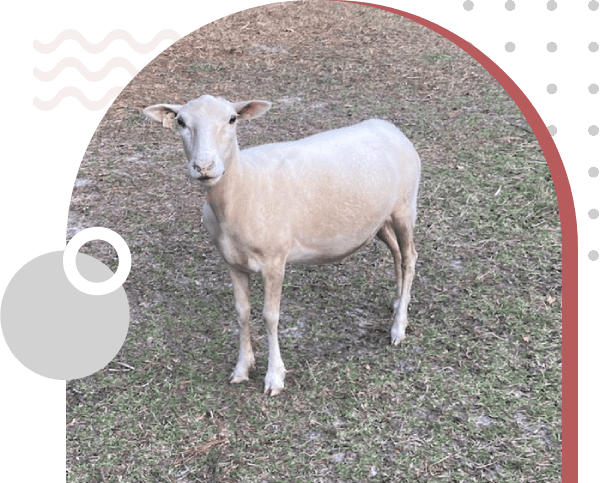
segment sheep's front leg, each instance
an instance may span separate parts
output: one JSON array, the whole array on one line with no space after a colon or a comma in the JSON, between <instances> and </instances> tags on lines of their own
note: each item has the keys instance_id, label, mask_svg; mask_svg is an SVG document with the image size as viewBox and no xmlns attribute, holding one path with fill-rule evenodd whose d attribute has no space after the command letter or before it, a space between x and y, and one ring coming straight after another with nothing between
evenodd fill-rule
<instances>
[{"instance_id":1,"label":"sheep's front leg","mask_svg":"<svg viewBox=\"0 0 600 483\"><path fill-rule=\"evenodd\" d=\"M263 273L265 288L265 297L263 315L266 325L269 352L268 357L268 368L265 380L265 386L264 393L274 396L280 393L284 388L285 367L281 358L278 340L278 324L283 280L285 267L283 263L279 264L274 264L266 269Z\"/></svg>"},{"instance_id":2,"label":"sheep's front leg","mask_svg":"<svg viewBox=\"0 0 600 483\"><path fill-rule=\"evenodd\" d=\"M230 268L230 274L233 284L235 303L235 307L240 328L240 347L238 359L236 366L230 378L230 383L239 383L248 380L248 372L254 365L254 356L251 344L250 333L250 289L249 274Z\"/></svg>"}]
</instances>

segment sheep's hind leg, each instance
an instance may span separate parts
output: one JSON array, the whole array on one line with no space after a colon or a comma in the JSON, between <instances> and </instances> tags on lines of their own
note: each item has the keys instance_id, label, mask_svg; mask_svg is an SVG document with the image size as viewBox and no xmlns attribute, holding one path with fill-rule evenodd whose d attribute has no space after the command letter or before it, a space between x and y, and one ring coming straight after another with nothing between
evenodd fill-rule
<instances>
[{"instance_id":1,"label":"sheep's hind leg","mask_svg":"<svg viewBox=\"0 0 600 483\"><path fill-rule=\"evenodd\" d=\"M391 341L393 345L398 345L405 337L405 330L408 324L408 320L407 311L411 296L411 287L415 272L415 268L418 255L415 247L413 238L414 218L412 217L407 219L403 218L393 219L393 228L397 239L401 254L401 265L402 277L398 284L401 285L400 297L395 303L394 323L391 332Z\"/></svg>"},{"instance_id":2,"label":"sheep's hind leg","mask_svg":"<svg viewBox=\"0 0 600 483\"><path fill-rule=\"evenodd\" d=\"M402 257L395 232L390 221L385 223L377 234L378 238L382 240L387 245L391 252L393 257L396 279L396 297L393 304L394 310L394 321L396 321L398 312L401 302L403 278ZM392 344L396 345L404 339L404 331L401 332L392 330Z\"/></svg>"}]
</instances>

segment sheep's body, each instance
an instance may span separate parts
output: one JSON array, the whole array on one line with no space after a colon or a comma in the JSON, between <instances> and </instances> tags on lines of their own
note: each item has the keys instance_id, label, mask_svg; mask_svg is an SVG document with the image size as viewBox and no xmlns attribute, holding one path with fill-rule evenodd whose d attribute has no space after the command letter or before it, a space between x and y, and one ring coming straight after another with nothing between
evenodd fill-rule
<instances>
[{"instance_id":1,"label":"sheep's body","mask_svg":"<svg viewBox=\"0 0 600 483\"><path fill-rule=\"evenodd\" d=\"M213 241L229 267L233 283L236 309L241 329L239 358L231 382L245 381L255 360L250 343L249 318L249 272L261 273L265 282L265 303L263 312L269 341L269 362L264 391L275 395L283 389L285 370L280 356L277 335L281 289L286 263L327 263L339 260L353 253L376 235L388 245L394 258L397 281L394 321L391 333L393 345L404 339L410 290L417 256L413 241L417 196L420 174L420 159L409 140L393 124L379 120L370 120L355 125L318 134L296 141L264 145L240 151L237 145L234 116L241 119L256 117L266 111L270 105L262 100L233 104L206 95L183 106L159 105L145 109L146 114L157 121L176 115L189 164L190 176L199 180L209 187L204 213L204 222Z\"/></svg>"}]
</instances>

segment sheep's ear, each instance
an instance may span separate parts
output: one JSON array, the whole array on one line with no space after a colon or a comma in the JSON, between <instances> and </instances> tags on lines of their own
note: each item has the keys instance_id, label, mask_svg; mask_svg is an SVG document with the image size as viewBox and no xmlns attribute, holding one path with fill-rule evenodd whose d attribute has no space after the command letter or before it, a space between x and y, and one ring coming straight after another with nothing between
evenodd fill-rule
<instances>
[{"instance_id":1,"label":"sheep's ear","mask_svg":"<svg viewBox=\"0 0 600 483\"><path fill-rule=\"evenodd\" d=\"M162 123L164 127L174 127L174 120L182 106L180 105L161 104L157 104L146 108L142 111L148 118L154 121Z\"/></svg>"},{"instance_id":2,"label":"sheep's ear","mask_svg":"<svg viewBox=\"0 0 600 483\"><path fill-rule=\"evenodd\" d=\"M238 119L243 120L247 120L255 118L260 116L267 112L271 106L271 103L267 101L257 100L251 101L243 101L233 104L233 108L234 108L238 115Z\"/></svg>"}]
</instances>

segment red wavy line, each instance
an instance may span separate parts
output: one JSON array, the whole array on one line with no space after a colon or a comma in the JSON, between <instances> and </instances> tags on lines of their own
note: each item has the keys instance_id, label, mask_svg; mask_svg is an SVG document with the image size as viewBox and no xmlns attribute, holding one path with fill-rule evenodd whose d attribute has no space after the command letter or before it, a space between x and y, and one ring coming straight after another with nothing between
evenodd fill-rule
<instances>
[{"instance_id":1,"label":"red wavy line","mask_svg":"<svg viewBox=\"0 0 600 483\"><path fill-rule=\"evenodd\" d=\"M125 69L134 77L139 71L126 59L122 57L117 57L110 60L98 71L90 71L79 59L72 57L68 57L61 60L54 68L49 71L42 71L34 67L34 76L39 80L46 82L53 80L65 69L71 67L75 68L87 80L96 82L105 78L112 70L120 67Z\"/></svg>"},{"instance_id":2,"label":"red wavy line","mask_svg":"<svg viewBox=\"0 0 600 483\"><path fill-rule=\"evenodd\" d=\"M94 101L87 98L80 90L73 86L69 86L60 90L55 97L47 101L42 100L36 97L33 100L34 107L44 111L49 111L57 107L62 100L67 97L76 97L86 109L93 111L99 110L103 108L122 91L123 87L119 86L112 87L100 100Z\"/></svg>"},{"instance_id":3,"label":"red wavy line","mask_svg":"<svg viewBox=\"0 0 600 483\"><path fill-rule=\"evenodd\" d=\"M149 42L145 44L137 42L129 32L121 29L117 29L110 32L101 42L94 44L87 41L81 33L73 29L69 29L62 32L51 42L46 45L34 39L33 45L34 49L41 53L48 54L54 52L65 40L74 40L78 42L85 51L94 54L104 51L114 40L125 40L135 52L142 54L148 53L155 49L162 40L179 40L181 37L177 32L167 29L161 31Z\"/></svg>"}]
</instances>

